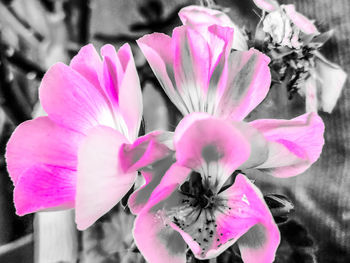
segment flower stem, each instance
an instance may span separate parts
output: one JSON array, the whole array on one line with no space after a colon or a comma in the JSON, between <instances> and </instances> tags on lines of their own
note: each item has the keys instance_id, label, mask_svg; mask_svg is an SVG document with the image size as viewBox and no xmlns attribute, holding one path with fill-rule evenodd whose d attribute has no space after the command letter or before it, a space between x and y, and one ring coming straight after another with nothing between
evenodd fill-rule
<instances>
[{"instance_id":1,"label":"flower stem","mask_svg":"<svg viewBox=\"0 0 350 263\"><path fill-rule=\"evenodd\" d=\"M75 263L77 260L77 251L78 247L77 240L77 233L74 221L74 215L73 210L63 210L65 211L40 212L35 215L34 226L34 262L43 263L52 262L50 263L60 262Z\"/></svg>"}]
</instances>

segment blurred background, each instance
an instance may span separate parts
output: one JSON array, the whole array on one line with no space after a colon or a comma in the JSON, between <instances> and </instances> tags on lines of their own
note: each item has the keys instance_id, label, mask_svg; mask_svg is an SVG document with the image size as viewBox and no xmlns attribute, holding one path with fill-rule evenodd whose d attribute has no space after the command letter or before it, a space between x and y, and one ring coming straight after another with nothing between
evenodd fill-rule
<instances>
[{"instance_id":1,"label":"blurred background","mask_svg":"<svg viewBox=\"0 0 350 263\"><path fill-rule=\"evenodd\" d=\"M30 119L41 111L38 102L38 87L45 72L51 65L59 61L68 63L83 45L93 43L98 50L105 43L113 44L116 48L127 42L131 45L137 66L143 90L145 130L164 129L173 130L181 116L164 94L134 40L147 33L160 32L171 34L172 29L180 23L177 14L182 7L192 4L201 4L199 0L50 0L0 0L0 187L0 262L33 262L33 215L18 217L15 213L12 196L13 185L7 173L4 157L6 143L15 127L24 121ZM291 222L280 226L283 240L275 262L350 262L350 93L348 82L336 107L332 114L320 113L326 125L326 145L320 159L305 173L295 178L278 180L262 175L252 175L264 193L275 193L287 195L295 205L295 211L291 216ZM78 233L80 262L142 262L142 258L138 256L122 260L121 248L125 251L132 246L131 228L132 216L119 213L120 208L116 207L110 214L101 219L96 225L84 233ZM282 3L294 3L298 11L315 20L320 33L335 28L334 37L320 50L331 61L340 65L349 75L350 55L350 2L346 0L329 1L325 0L278 1ZM273 118L292 118L304 112L303 100L297 96L283 105L275 103L279 97L272 93L251 115L250 120L258 117ZM225 8L234 22L244 27L248 33L253 31L259 20L260 11L253 4L251 0L218 0L214 3ZM223 257L220 262L233 262Z\"/></svg>"}]
</instances>

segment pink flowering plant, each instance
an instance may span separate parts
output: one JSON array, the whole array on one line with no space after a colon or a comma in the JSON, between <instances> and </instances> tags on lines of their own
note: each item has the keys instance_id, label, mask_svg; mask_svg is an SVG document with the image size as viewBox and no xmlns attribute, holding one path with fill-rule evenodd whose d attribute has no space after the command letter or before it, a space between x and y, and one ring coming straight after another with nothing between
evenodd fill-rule
<instances>
[{"instance_id":1,"label":"pink flowering plant","mask_svg":"<svg viewBox=\"0 0 350 263\"><path fill-rule=\"evenodd\" d=\"M46 72L39 89L39 98L47 116L24 122L16 128L7 145L6 154L7 167L14 185L14 202L18 215L51 210L74 209L77 228L83 230L101 223L106 233L111 229L128 236L127 242L111 239L122 246L131 246L132 238L138 250L148 263L185 263L192 259L199 260L214 259L231 249L246 263L273 262L282 239L278 224L281 218L285 221L294 205L283 196L266 193L249 178L250 174L258 175L257 180L263 180L262 172L281 180L301 174L320 158L324 142L324 124L316 109L332 112L347 75L341 69L324 58L318 51L331 33L320 34L312 21L296 11L293 5L280 5L274 0L265 1L255 0L255 4L264 12L257 30L256 39L249 39L248 35L222 11L201 6L182 7L178 15L183 25L173 28L172 34L152 33L142 36L136 42L165 94L183 116L173 131L153 130L143 135L140 128L143 111L141 84L130 47L127 43L116 51L112 45L104 45L99 55L91 44L84 46L68 65L57 63ZM291 119L258 119L248 122L247 117L268 96L272 81L285 82L291 94L295 91L306 97L306 113ZM122 200L127 209L117 211L128 215L112 217L132 219L125 227L101 222L101 218Z\"/></svg>"}]
</instances>

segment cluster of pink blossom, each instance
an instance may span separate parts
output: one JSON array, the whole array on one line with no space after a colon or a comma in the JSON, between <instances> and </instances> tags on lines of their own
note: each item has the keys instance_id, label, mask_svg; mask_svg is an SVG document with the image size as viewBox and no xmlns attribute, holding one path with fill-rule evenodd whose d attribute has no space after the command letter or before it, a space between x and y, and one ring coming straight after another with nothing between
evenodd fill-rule
<instances>
[{"instance_id":1,"label":"cluster of pink blossom","mask_svg":"<svg viewBox=\"0 0 350 263\"><path fill-rule=\"evenodd\" d=\"M39 91L40 100L47 116L22 123L14 132L7 146L6 156L9 173L15 185L14 198L17 214L21 215L49 209L75 209L75 219L79 230L86 229L119 202L133 186L140 171L145 183L133 192L128 201L129 208L136 216L133 232L136 245L148 262L185 263L188 246L198 260L216 257L231 245L237 242L243 262L273 262L280 240L279 230L259 189L246 177L244 172L257 170L282 178L295 176L305 171L320 156L324 142L324 124L316 112L310 112L290 120L264 119L246 122L245 118L268 94L271 82L270 58L254 48L249 49L243 33L223 12L199 6L188 6L178 13L184 25L175 28L171 36L155 32L140 38L137 42L165 92L184 116L174 131L154 131L138 138L142 114L142 97L139 80L132 53L128 43L117 51L110 45L103 46L99 55L92 45L84 46L68 66L61 63L53 65L44 76ZM313 28L313 23L302 23L306 18L297 14L293 8L285 7L294 24ZM255 1L262 9L275 10L274 1Z\"/></svg>"}]
</instances>

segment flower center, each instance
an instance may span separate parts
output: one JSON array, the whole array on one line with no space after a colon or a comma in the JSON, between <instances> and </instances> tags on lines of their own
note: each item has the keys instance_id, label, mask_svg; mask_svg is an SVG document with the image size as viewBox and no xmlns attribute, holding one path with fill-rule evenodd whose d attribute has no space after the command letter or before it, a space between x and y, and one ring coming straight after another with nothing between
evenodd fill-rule
<instances>
[{"instance_id":1,"label":"flower center","mask_svg":"<svg viewBox=\"0 0 350 263\"><path fill-rule=\"evenodd\" d=\"M204 209L207 208L211 207L214 205L215 197L213 193L210 188L206 187L203 186L202 179L200 174L196 172L192 172L190 176L190 180L185 182L186 183L182 184L179 190L183 195L187 197L182 200L188 203L194 208Z\"/></svg>"},{"instance_id":2,"label":"flower center","mask_svg":"<svg viewBox=\"0 0 350 263\"><path fill-rule=\"evenodd\" d=\"M190 235L199 246L201 250L201 255L204 255L213 244L220 246L223 233L220 233L217 228L216 219L218 215L223 213L224 210L228 209L226 200L213 192L207 179L202 180L202 176L196 172L192 172L189 178L189 180L182 184L178 190L179 197L179 202L177 206L172 209L167 214L168 219L183 231Z\"/></svg>"}]
</instances>

